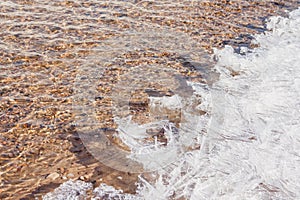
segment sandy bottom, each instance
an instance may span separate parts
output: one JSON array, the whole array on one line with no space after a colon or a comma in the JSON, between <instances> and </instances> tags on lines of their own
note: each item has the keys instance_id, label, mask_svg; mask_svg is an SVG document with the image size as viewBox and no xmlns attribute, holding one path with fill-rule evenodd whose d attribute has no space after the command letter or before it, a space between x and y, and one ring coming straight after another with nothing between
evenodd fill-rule
<instances>
[{"instance_id":1,"label":"sandy bottom","mask_svg":"<svg viewBox=\"0 0 300 200\"><path fill-rule=\"evenodd\" d=\"M186 34L197 43L196 49L201 49L200 62L210 67L216 62L210 57L213 47L220 48L227 44L233 46L238 53L243 46L255 48L250 43L252 34L266 31L263 20L272 15L286 15L285 11L298 7L297 1L276 1L263 3L258 1L240 2L223 1L195 2L191 5L183 1L165 1L161 3L153 1L136 1L129 3L114 1L97 3L80 1L35 1L11 0L0 3L1 32L0 57L0 199L32 199L46 194L68 180L80 180L91 182L95 188L103 182L127 193L132 193L136 191L137 174L119 171L103 165L90 154L82 143L77 131L74 109L74 86L83 65L100 65L104 58L97 60L97 49L102 42L122 38L126 31L141 32L152 28L161 29L171 29L176 32ZM101 128L114 129L115 125L112 119L112 100L101 97L112 93L112 88L120 76L135 66L152 63L171 69L177 74L191 80L207 83L211 81L184 59L177 57L173 52L163 51L157 46L160 51L149 53L145 50L135 50L121 49L120 53L108 50L107 57L116 59L107 61L101 79L94 81L100 98L95 98L97 118ZM131 104L136 115L136 121L148 121L144 114L149 111L143 97L149 95L150 91L135 94ZM123 145L111 138L112 143ZM164 96L168 92L161 87Z\"/></svg>"}]
</instances>

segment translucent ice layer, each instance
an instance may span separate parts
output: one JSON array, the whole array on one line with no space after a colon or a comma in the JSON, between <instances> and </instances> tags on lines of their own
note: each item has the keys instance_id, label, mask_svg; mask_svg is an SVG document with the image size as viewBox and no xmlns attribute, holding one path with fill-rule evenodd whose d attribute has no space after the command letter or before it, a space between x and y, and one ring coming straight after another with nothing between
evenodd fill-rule
<instances>
[{"instance_id":1,"label":"translucent ice layer","mask_svg":"<svg viewBox=\"0 0 300 200\"><path fill-rule=\"evenodd\" d=\"M95 198L107 197L107 199L190 199L194 200L205 199L300 199L300 79L300 8L290 13L289 18L277 17L272 17L268 23L269 32L255 36L255 41L260 46L255 49L243 49L245 55L235 54L232 48L228 46L221 50L215 50L215 55L219 59L215 68L220 74L220 79L207 91L202 87L194 85L193 89L204 97L209 96L210 101L203 98L204 102L200 105L211 109L210 115L205 115L210 123L206 128L206 132L199 137L199 148L192 149L183 154L175 163L157 171L157 180L151 182L140 176L139 185L136 196L124 194L120 191L108 186L101 186L93 191ZM57 191L64 190L63 184ZM166 101L164 105L171 105ZM153 102L159 100L153 98ZM165 98L160 100L169 101Z\"/></svg>"},{"instance_id":2,"label":"translucent ice layer","mask_svg":"<svg viewBox=\"0 0 300 200\"><path fill-rule=\"evenodd\" d=\"M145 199L150 199L154 196L158 199L184 198L189 199L293 199L300 198L300 158L300 67L300 8L290 14L290 18L273 17L268 24L269 32L255 36L256 40L260 47L253 50L244 49L247 53L243 55L235 54L232 48L228 46L221 50L215 50L215 54L219 60L215 68L220 74L220 80L214 84L211 90L212 100L212 106L211 124L200 149L186 153L179 162L164 171L159 172L160 176L154 185L144 180L144 186L140 192Z\"/></svg>"}]
</instances>

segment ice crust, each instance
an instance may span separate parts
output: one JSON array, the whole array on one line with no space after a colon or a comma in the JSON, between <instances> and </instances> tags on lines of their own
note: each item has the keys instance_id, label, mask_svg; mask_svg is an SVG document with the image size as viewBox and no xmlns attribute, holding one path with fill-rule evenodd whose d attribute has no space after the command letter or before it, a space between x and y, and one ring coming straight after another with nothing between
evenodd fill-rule
<instances>
[{"instance_id":1,"label":"ice crust","mask_svg":"<svg viewBox=\"0 0 300 200\"><path fill-rule=\"evenodd\" d=\"M92 183L87 183L83 181L74 181L70 180L62 184L52 192L47 194L44 197L43 195L43 200L80 200L85 198L86 196L86 191L92 189Z\"/></svg>"},{"instance_id":2,"label":"ice crust","mask_svg":"<svg viewBox=\"0 0 300 200\"><path fill-rule=\"evenodd\" d=\"M206 133L199 138L200 149L193 150L184 154L173 164L157 171L158 177L154 184L140 176L139 185L136 195L126 194L107 185L102 185L94 190L94 198L117 199L163 199L177 199L182 198L194 200L219 199L300 199L300 82L300 8L290 13L289 18L277 17L272 17L267 25L269 32L255 36L255 42L261 46L255 49L243 49L245 55L236 54L231 46L227 46L221 50L215 49L215 56L219 59L215 68L220 74L220 78L210 89L209 93L205 93L203 88L194 87L195 92L201 93L204 97L212 100L204 102L207 108L211 108L211 112L207 117L210 123L206 128ZM64 199L77 199L72 191L78 191L81 195L89 187L88 183L78 182L66 182L53 192L46 195L43 199Z\"/></svg>"}]
</instances>

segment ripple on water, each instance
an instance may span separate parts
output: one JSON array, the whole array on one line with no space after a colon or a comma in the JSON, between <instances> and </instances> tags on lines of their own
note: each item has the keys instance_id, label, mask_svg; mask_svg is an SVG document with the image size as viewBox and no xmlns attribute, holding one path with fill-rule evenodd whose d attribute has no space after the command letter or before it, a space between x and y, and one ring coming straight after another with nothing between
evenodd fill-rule
<instances>
[{"instance_id":1,"label":"ripple on water","mask_svg":"<svg viewBox=\"0 0 300 200\"><path fill-rule=\"evenodd\" d=\"M93 175L85 180L97 180L101 178L107 182L123 188L124 190L134 192L136 178L127 176L126 184L113 180L120 175L113 170L100 166L105 170L100 173L96 167L96 161L91 159L83 160L88 157L88 153L76 139L68 140L76 134L74 127L76 120L73 108L78 78L91 72L93 66L104 66L106 70L101 69L99 75L95 81L96 101L92 108L98 112L96 118L100 121L112 126L111 100L103 97L111 96L110 90L116 91L123 85L113 88L119 75L123 81L134 72L141 74L136 66L152 66L169 69L179 83L179 95L184 95L183 89L190 91L191 85L183 84L187 80L193 82L209 83L211 75L206 73L212 65L209 56L203 49L210 51L212 46L217 47L224 45L223 40L237 47L249 44L248 34L264 28L261 18L272 14L283 14L285 10L297 5L297 1L288 1L278 4L271 2L251 2L229 1L224 2L208 1L143 1L85 1L8 0L0 2L0 23L1 27L0 56L0 118L1 130L0 147L1 185L4 189L1 197L14 197L18 191L18 197L27 196L45 192L44 185L63 183L63 178L71 171L77 177ZM53 181L44 177L52 173L59 173L60 177ZM142 110L136 116L144 116ZM76 145L74 152L68 151ZM9 159L4 155L13 155ZM149 91L142 95L150 95ZM141 107L135 106L135 111ZM145 83L153 81L149 79Z\"/></svg>"}]
</instances>

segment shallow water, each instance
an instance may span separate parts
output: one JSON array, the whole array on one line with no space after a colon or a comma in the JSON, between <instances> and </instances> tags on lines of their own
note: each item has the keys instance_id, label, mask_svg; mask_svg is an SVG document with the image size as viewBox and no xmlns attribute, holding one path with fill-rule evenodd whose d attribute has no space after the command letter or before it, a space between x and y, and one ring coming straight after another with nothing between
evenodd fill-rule
<instances>
[{"instance_id":1,"label":"shallow water","mask_svg":"<svg viewBox=\"0 0 300 200\"><path fill-rule=\"evenodd\" d=\"M134 177L124 183L111 177L127 176L113 169L133 172L150 171L163 167L177 160L177 153L162 162L153 164L149 169L145 169L145 161L139 164L138 145L146 144L152 148L146 150L152 152L154 147L166 149L166 141L183 155L193 149L197 149L197 139L191 141L183 138L203 132L200 127L193 126L193 119L204 124L208 124L204 117L208 104L198 108L198 113L192 112L199 102L208 102L213 101L205 98L206 89L193 96L193 92L204 85L208 88L219 78L215 73L210 71L215 62L211 57L212 47L221 47L226 44L233 45L235 52L240 52L243 46L250 47L251 34L266 30L262 20L271 15L286 15L285 10L299 5L297 1L290 1L275 3L270 2L208 1L122 1L27 1L0 1L0 27L0 98L1 102L0 151L1 172L0 176L1 198L15 198L39 196L69 179L82 179L88 181L103 178L105 182L129 191L134 192ZM122 127L123 133L131 131L129 123L138 124L155 136L143 137L130 140L122 135L118 138L113 135ZM180 105L179 110L166 108L178 106L179 99L168 105L162 103L176 94L189 103ZM120 159L107 159L113 150L125 155ZM96 145L90 143L96 132L98 136L108 136L103 140L97 140ZM125 161L132 163L137 162L136 169L123 165ZM155 124L158 118L162 123L153 128L144 124ZM105 168L92 157L102 161L111 168ZM99 165L105 175L96 175ZM100 148L106 153L104 157L98 157ZM179 133L181 139L172 138L175 132ZM112 144L118 147L110 150L107 144ZM158 104L163 106L151 110L152 106ZM133 189L126 189L126 185L133 185ZM130 121L126 121L129 115L133 115ZM190 131L191 135L183 134ZM163 95L166 99L160 100ZM81 140L87 148L83 147Z\"/></svg>"},{"instance_id":2,"label":"shallow water","mask_svg":"<svg viewBox=\"0 0 300 200\"><path fill-rule=\"evenodd\" d=\"M204 85L194 86L194 92L199 93L205 99L201 104L206 103L208 125L201 123L201 128L205 130L202 134L198 132L200 148L188 151L182 155L177 154L178 160L168 166L153 173L155 180L150 180L142 176L139 177L139 185L136 195L127 194L110 186L103 184L93 190L94 199L199 199L298 199L300 195L299 177L300 179L299 160L300 101L300 73L299 69L300 61L300 36L299 32L300 18L300 8L290 14L290 18L273 17L268 24L269 32L254 36L255 42L260 44L259 48L252 50L243 48L245 55L235 54L233 48L229 46L221 50L215 50L218 61L214 68L220 73L220 78L206 91ZM44 199L58 198L64 192L74 199L75 184L83 185L87 183L69 181L60 186L54 193L47 194ZM80 189L81 194L76 196L86 196L85 191L92 189L91 184L88 188ZM170 99L159 97L166 104L170 103ZM130 139L129 133L122 140ZM138 162L146 162L142 158L138 158ZM163 159L161 154L157 159Z\"/></svg>"}]
</instances>

